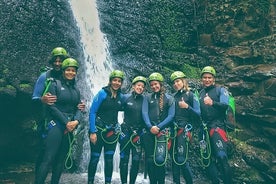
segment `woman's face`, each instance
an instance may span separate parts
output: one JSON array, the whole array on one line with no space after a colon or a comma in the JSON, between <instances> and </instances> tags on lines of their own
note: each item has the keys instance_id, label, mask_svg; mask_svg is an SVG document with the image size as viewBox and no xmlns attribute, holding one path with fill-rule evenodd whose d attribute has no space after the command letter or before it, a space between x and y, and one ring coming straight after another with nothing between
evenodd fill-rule
<instances>
[{"instance_id":1,"label":"woman's face","mask_svg":"<svg viewBox=\"0 0 276 184\"><path fill-rule=\"evenodd\" d=\"M183 90L184 85L184 81L183 80L185 79L175 79L173 83L173 88L177 91L181 90L182 88Z\"/></svg>"},{"instance_id":2,"label":"woman's face","mask_svg":"<svg viewBox=\"0 0 276 184\"><path fill-rule=\"evenodd\" d=\"M204 87L208 87L212 85L214 85L215 81L215 79L213 75L209 73L205 73L203 74L201 80L202 78L202 83Z\"/></svg>"},{"instance_id":3,"label":"woman's face","mask_svg":"<svg viewBox=\"0 0 276 184\"><path fill-rule=\"evenodd\" d=\"M68 67L64 70L64 74L63 74L65 79L70 80L72 80L76 77L77 71L75 67Z\"/></svg>"},{"instance_id":4,"label":"woman's face","mask_svg":"<svg viewBox=\"0 0 276 184\"><path fill-rule=\"evenodd\" d=\"M135 93L138 94L142 94L144 92L145 86L144 82L139 81L135 83L132 87Z\"/></svg>"},{"instance_id":5,"label":"woman's face","mask_svg":"<svg viewBox=\"0 0 276 184\"><path fill-rule=\"evenodd\" d=\"M159 81L151 81L150 84L151 90L154 92L159 92L161 89L161 85Z\"/></svg>"},{"instance_id":6,"label":"woman's face","mask_svg":"<svg viewBox=\"0 0 276 184\"><path fill-rule=\"evenodd\" d=\"M112 79L111 78L110 84L111 88L116 91L120 89L122 85L122 79L117 77L116 77Z\"/></svg>"}]
</instances>

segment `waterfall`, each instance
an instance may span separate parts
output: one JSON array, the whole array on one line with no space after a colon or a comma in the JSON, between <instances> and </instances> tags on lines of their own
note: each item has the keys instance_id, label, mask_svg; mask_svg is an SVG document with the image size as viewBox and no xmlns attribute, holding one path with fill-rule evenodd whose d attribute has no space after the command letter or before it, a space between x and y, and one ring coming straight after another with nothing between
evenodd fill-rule
<instances>
[{"instance_id":1,"label":"waterfall","mask_svg":"<svg viewBox=\"0 0 276 184\"><path fill-rule=\"evenodd\" d=\"M104 86L108 84L108 76L112 69L111 60L109 56L107 40L104 34L100 30L100 24L96 4L96 0L69 0L74 17L79 28L84 57L84 61L80 61L81 65L78 77L78 85L87 106L87 112L91 105L91 101L94 95ZM76 183L83 183L87 181L87 172L90 156L90 148L88 136L88 117L86 117L85 126L81 131L84 138L81 142L82 146L82 151L78 157L81 157L79 165L79 171L83 174L74 174L70 176L66 175L62 179L61 183L73 182ZM120 183L119 170L119 147L117 146L114 158L114 169L112 182ZM104 169L103 158L102 154L98 165L96 177L95 179L97 183L102 183L104 176L103 171ZM147 183L147 181L143 179L143 175L139 174L137 181L139 183ZM122 120L122 113L119 113L118 120L121 124Z\"/></svg>"},{"instance_id":2,"label":"waterfall","mask_svg":"<svg viewBox=\"0 0 276 184\"><path fill-rule=\"evenodd\" d=\"M79 28L82 46L85 60L81 62L83 70L82 68L81 72L85 73L80 75L83 76L78 80L81 84L80 89L87 106L87 111L91 104L91 100L96 93L104 86L108 84L108 76L112 68L111 63L109 56L107 42L105 35L100 31L100 24L96 4L96 0L71 0L70 2L74 17L76 21ZM80 169L81 172L87 172L88 165L90 157L90 149L89 140L87 135L88 123L87 124L88 118L87 116L86 126L84 135L83 150L81 154ZM98 165L98 169L97 173L101 175L103 174L103 155L101 155L101 159ZM115 173L119 173L119 164L118 159L114 159L114 169ZM119 154L117 151L114 157L119 159Z\"/></svg>"}]
</instances>

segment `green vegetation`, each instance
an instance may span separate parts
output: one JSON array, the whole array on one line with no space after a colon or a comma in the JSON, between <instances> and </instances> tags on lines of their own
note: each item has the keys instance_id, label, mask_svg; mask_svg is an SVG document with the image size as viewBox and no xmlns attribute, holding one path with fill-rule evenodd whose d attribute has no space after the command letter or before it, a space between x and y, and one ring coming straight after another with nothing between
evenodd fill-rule
<instances>
[{"instance_id":1,"label":"green vegetation","mask_svg":"<svg viewBox=\"0 0 276 184\"><path fill-rule=\"evenodd\" d=\"M31 85L29 84L21 84L18 86L22 89L32 88L31 87Z\"/></svg>"},{"instance_id":2,"label":"green vegetation","mask_svg":"<svg viewBox=\"0 0 276 184\"><path fill-rule=\"evenodd\" d=\"M200 69L196 67L190 66L192 65L184 64L183 67L182 71L184 72L187 77L187 78L191 78L198 79L200 78Z\"/></svg>"}]
</instances>

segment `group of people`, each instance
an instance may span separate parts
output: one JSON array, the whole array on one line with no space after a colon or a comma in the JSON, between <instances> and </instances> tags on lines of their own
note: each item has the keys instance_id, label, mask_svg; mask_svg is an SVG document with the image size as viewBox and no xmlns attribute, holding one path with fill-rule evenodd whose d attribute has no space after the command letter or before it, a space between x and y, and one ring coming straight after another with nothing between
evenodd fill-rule
<instances>
[{"instance_id":1,"label":"group of people","mask_svg":"<svg viewBox=\"0 0 276 184\"><path fill-rule=\"evenodd\" d=\"M190 90L185 74L181 71L176 71L171 74L170 80L175 92L172 96L165 89L164 78L161 73L155 72L147 76L136 76L132 81L132 89L127 95L120 91L125 78L124 72L119 70L112 71L109 76L109 82L93 98L89 113L90 162L88 168L88 184L93 184L99 160L103 149L104 161L104 183L111 183L112 179L114 154L118 142L120 150L120 176L122 184L134 184L137 177L143 149L145 153L145 171L148 175L151 184L165 184L165 167L168 156L172 158L173 183L180 183L182 174L186 183L193 183L193 174L187 159L193 121L192 117L198 116L202 119L202 127L207 129L207 134L211 151L206 169L213 184L219 183L221 177L224 183L233 183L227 157L227 138L224 125L225 115L228 105L228 93L226 89L215 85L216 70L210 66L205 66L201 73L203 89L197 95ZM45 115L43 135L43 149L39 157L36 167L35 183L40 184L44 182L50 168L52 165L52 184L58 183L64 166L64 162L68 148L68 140L78 125L85 106L80 100L79 90L75 86L75 77L79 66L77 61L69 57L65 49L60 47L53 50L51 62L53 69L42 74L37 81L33 96L33 100L43 104ZM49 89L45 92L45 83L51 71L54 81L61 81L51 83ZM123 111L123 123L118 123L118 115L119 111ZM148 84L152 92L146 94L145 89ZM128 165L131 157L131 166ZM222 177L218 174L220 170Z\"/></svg>"}]
</instances>

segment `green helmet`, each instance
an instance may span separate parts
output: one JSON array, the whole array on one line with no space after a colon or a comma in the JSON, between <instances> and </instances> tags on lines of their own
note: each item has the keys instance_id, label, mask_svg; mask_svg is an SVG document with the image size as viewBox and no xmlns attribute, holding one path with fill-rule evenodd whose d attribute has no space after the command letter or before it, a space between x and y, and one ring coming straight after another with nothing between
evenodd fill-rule
<instances>
[{"instance_id":1,"label":"green helmet","mask_svg":"<svg viewBox=\"0 0 276 184\"><path fill-rule=\"evenodd\" d=\"M68 56L67 51L63 48L61 47L57 47L53 49L51 53L52 57L58 56L62 56L67 57Z\"/></svg>"},{"instance_id":2,"label":"green helmet","mask_svg":"<svg viewBox=\"0 0 276 184\"><path fill-rule=\"evenodd\" d=\"M77 61L74 59L72 58L69 58L65 59L62 63L62 68L63 70L67 68L68 67L76 67L78 70L79 65Z\"/></svg>"},{"instance_id":3,"label":"green helmet","mask_svg":"<svg viewBox=\"0 0 276 184\"><path fill-rule=\"evenodd\" d=\"M207 66L203 68L201 72L201 76L205 73L209 73L213 75L215 77L216 76L216 72L214 68L210 66Z\"/></svg>"},{"instance_id":4,"label":"green helmet","mask_svg":"<svg viewBox=\"0 0 276 184\"><path fill-rule=\"evenodd\" d=\"M164 80L163 76L159 73L155 72L151 74L150 73L149 79L148 77L149 82L154 81L158 81L163 82Z\"/></svg>"},{"instance_id":5,"label":"green helmet","mask_svg":"<svg viewBox=\"0 0 276 184\"><path fill-rule=\"evenodd\" d=\"M134 78L132 82L132 84L136 84L135 83L140 81L145 83L146 84L147 79L145 77L141 76L138 76Z\"/></svg>"},{"instance_id":6,"label":"green helmet","mask_svg":"<svg viewBox=\"0 0 276 184\"><path fill-rule=\"evenodd\" d=\"M111 72L109 78L110 80L117 77L117 78L121 78L123 81L124 79L125 75L124 77L124 72L123 72L119 70L115 70Z\"/></svg>"},{"instance_id":7,"label":"green helmet","mask_svg":"<svg viewBox=\"0 0 276 184\"><path fill-rule=\"evenodd\" d=\"M172 82L177 79L181 78L185 78L187 76L181 71L176 71L172 73L170 77L171 82Z\"/></svg>"}]
</instances>

